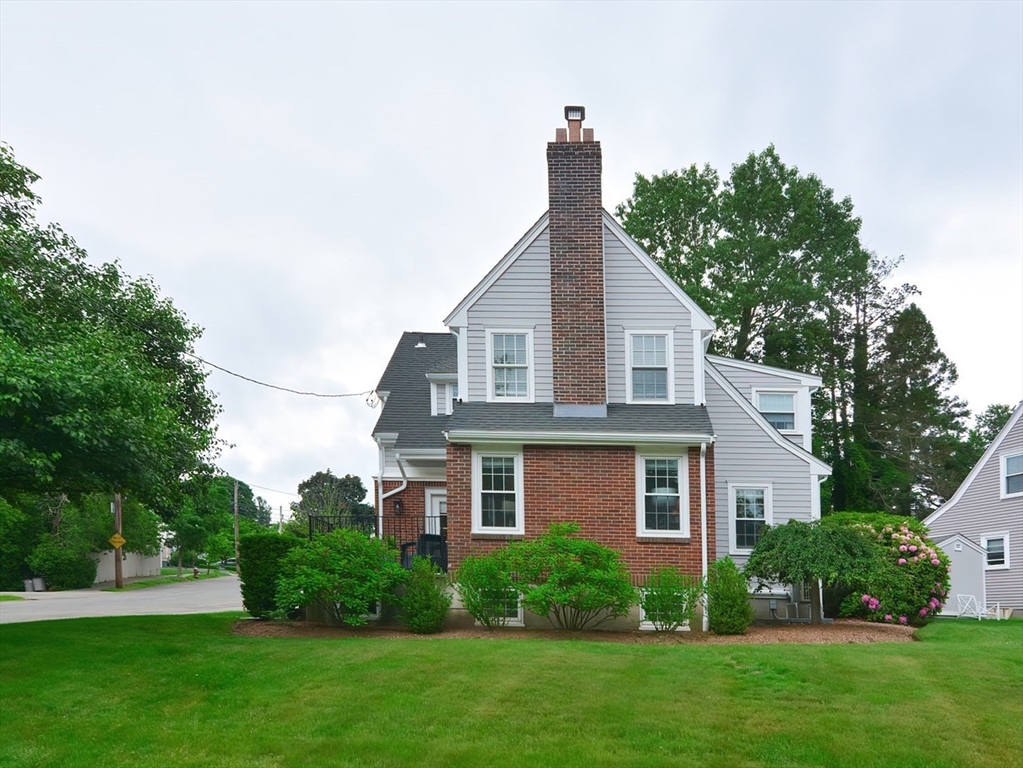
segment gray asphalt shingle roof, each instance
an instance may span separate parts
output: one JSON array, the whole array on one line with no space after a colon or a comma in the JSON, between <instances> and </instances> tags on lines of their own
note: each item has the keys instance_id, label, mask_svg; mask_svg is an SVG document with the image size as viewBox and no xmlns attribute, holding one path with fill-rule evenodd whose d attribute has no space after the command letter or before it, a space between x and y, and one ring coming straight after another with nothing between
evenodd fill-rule
<instances>
[{"instance_id":1,"label":"gray asphalt shingle roof","mask_svg":"<svg viewBox=\"0 0 1023 768\"><path fill-rule=\"evenodd\" d=\"M554 417L552 403L500 403L462 402L455 405L452 416L448 418L447 428L449 432L465 431L478 432L486 431L505 432L594 432L624 434L662 434L713 435L713 429L706 407L689 405L645 405L607 404L607 418L577 417Z\"/></svg>"},{"instance_id":2,"label":"gray asphalt shingle roof","mask_svg":"<svg viewBox=\"0 0 1023 768\"><path fill-rule=\"evenodd\" d=\"M431 386L426 373L457 373L457 350L455 337L449 333L431 333L405 332L399 341L376 389L390 393L372 433L398 433L397 449L445 448L446 443L443 433L446 427L448 416L431 416ZM416 348L421 338L426 347Z\"/></svg>"}]
</instances>

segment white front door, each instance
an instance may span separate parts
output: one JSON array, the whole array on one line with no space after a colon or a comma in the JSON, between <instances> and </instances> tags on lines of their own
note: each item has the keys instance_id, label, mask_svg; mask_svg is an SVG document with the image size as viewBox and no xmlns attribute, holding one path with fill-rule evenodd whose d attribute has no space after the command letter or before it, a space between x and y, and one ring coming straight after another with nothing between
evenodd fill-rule
<instances>
[{"instance_id":1,"label":"white front door","mask_svg":"<svg viewBox=\"0 0 1023 768\"><path fill-rule=\"evenodd\" d=\"M427 511L425 525L425 533L441 535L446 538L447 526L446 495L446 489L427 489Z\"/></svg>"}]
</instances>

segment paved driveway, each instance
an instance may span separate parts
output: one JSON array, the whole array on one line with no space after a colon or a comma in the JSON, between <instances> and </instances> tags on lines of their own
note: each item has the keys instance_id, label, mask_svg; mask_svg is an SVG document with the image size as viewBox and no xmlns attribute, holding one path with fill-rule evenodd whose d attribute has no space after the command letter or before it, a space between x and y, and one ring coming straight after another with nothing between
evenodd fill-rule
<instances>
[{"instance_id":1,"label":"paved driveway","mask_svg":"<svg viewBox=\"0 0 1023 768\"><path fill-rule=\"evenodd\" d=\"M54 592L9 593L25 597L23 601L0 601L0 624L55 619L110 616L205 613L243 610L239 581L233 574L217 578L149 588L120 593L105 592L91 589Z\"/></svg>"}]
</instances>

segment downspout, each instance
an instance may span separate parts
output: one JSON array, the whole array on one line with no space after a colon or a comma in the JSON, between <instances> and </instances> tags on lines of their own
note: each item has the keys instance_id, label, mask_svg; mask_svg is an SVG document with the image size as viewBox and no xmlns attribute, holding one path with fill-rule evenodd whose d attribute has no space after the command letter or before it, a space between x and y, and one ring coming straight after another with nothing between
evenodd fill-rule
<instances>
[{"instance_id":1,"label":"downspout","mask_svg":"<svg viewBox=\"0 0 1023 768\"><path fill-rule=\"evenodd\" d=\"M700 449L700 495L702 575L705 584L708 574L708 551L706 473L706 457L707 443L702 441ZM704 590L702 618L702 630L705 632L709 631L709 619L707 608L706 592Z\"/></svg>"},{"instance_id":2,"label":"downspout","mask_svg":"<svg viewBox=\"0 0 1023 768\"><path fill-rule=\"evenodd\" d=\"M406 473L400 454L395 453L395 460L402 478L401 484L396 488L381 495L381 517L383 513L383 502L384 500L405 490L408 485L408 479Z\"/></svg>"}]
</instances>

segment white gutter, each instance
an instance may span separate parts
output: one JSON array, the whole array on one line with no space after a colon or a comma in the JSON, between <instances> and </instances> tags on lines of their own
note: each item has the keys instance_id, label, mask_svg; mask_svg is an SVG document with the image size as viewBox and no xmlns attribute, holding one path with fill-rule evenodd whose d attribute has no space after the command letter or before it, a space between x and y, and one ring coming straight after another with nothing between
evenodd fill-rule
<instances>
[{"instance_id":1,"label":"white gutter","mask_svg":"<svg viewBox=\"0 0 1023 768\"><path fill-rule=\"evenodd\" d=\"M704 434L634 433L601 432L517 431L505 431L489 430L485 431L453 430L444 433L448 440L455 443L470 442L475 443L500 442L542 444L667 444L674 445L680 443L695 444L699 442L713 442L713 436Z\"/></svg>"},{"instance_id":2,"label":"white gutter","mask_svg":"<svg viewBox=\"0 0 1023 768\"><path fill-rule=\"evenodd\" d=\"M706 453L707 445L704 441L700 447L700 498L701 512L702 574L705 584L708 574L708 551L706 473ZM705 632L709 631L709 618L707 610L706 594L704 594L703 602L702 629Z\"/></svg>"}]
</instances>

